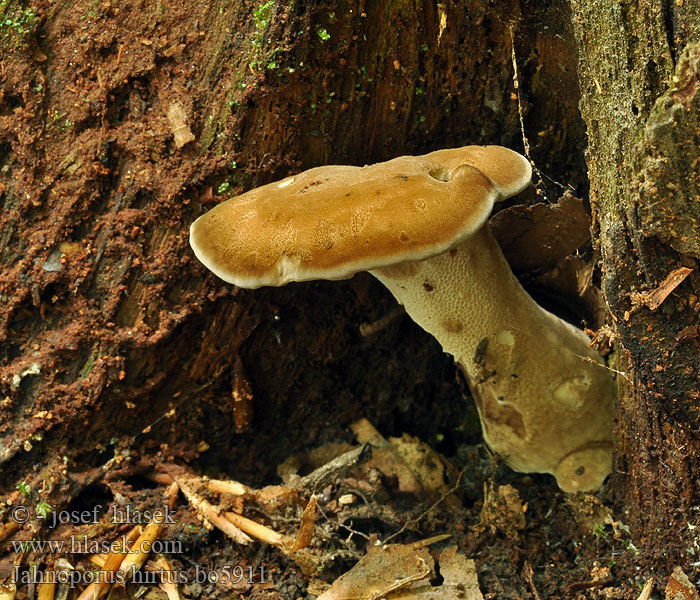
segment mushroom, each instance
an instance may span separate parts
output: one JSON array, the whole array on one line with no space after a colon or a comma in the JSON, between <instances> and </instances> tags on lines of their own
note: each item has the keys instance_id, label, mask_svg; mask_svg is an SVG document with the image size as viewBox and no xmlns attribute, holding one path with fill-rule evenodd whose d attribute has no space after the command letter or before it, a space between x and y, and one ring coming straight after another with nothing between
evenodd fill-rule
<instances>
[{"instance_id":1,"label":"mushroom","mask_svg":"<svg viewBox=\"0 0 700 600\"><path fill-rule=\"evenodd\" d=\"M323 166L258 188L221 203L192 223L189 240L198 259L221 279L241 287L280 286L292 281L347 278L360 271L369 271L387 287L415 322L436 338L462 369L476 402L486 443L516 471L552 473L561 489L571 492L598 488L610 472L612 461L612 413L616 387L609 372L583 332L540 307L517 282L486 223L494 202L513 196L529 185L532 168L522 155L500 146L469 147L441 150L420 157L406 156L370 166Z\"/></svg>"}]
</instances>

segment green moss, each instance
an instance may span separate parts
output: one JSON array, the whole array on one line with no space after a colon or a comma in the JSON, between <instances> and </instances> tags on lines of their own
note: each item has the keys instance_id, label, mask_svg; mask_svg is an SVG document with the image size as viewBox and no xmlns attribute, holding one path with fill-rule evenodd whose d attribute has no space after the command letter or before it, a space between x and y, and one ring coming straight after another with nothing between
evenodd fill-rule
<instances>
[{"instance_id":1,"label":"green moss","mask_svg":"<svg viewBox=\"0 0 700 600\"><path fill-rule=\"evenodd\" d=\"M266 30L270 24L271 11L275 4L276 3L271 0L266 2L256 9L253 13L254 20L255 26L258 29Z\"/></svg>"},{"instance_id":2,"label":"green moss","mask_svg":"<svg viewBox=\"0 0 700 600\"><path fill-rule=\"evenodd\" d=\"M99 354L99 350L95 349L83 366L78 376L79 380L86 378L90 373Z\"/></svg>"},{"instance_id":3,"label":"green moss","mask_svg":"<svg viewBox=\"0 0 700 600\"><path fill-rule=\"evenodd\" d=\"M14 41L19 42L25 39L26 36L34 32L39 23L39 19L35 12L30 8L21 0L0 0L0 36L6 42Z\"/></svg>"},{"instance_id":4,"label":"green moss","mask_svg":"<svg viewBox=\"0 0 700 600\"><path fill-rule=\"evenodd\" d=\"M35 509L37 517L41 519L45 519L54 511L51 505L43 501L41 501L36 505Z\"/></svg>"},{"instance_id":5,"label":"green moss","mask_svg":"<svg viewBox=\"0 0 700 600\"><path fill-rule=\"evenodd\" d=\"M54 128L61 132L66 131L74 125L70 119L64 117L58 110L54 110L54 112L49 115L46 127L47 130Z\"/></svg>"}]
</instances>

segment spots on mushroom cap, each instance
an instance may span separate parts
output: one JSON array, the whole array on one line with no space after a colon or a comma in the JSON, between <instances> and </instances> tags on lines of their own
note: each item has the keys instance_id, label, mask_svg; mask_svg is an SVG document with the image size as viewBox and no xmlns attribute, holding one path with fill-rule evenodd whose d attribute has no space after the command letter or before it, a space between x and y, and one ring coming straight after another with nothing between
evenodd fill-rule
<instances>
[{"instance_id":1,"label":"spots on mushroom cap","mask_svg":"<svg viewBox=\"0 0 700 600\"><path fill-rule=\"evenodd\" d=\"M474 398L480 410L483 426L487 433L492 426L498 429L509 428L514 436L519 439L527 439L527 432L522 415L518 410L507 404L502 400L499 402L498 398L493 394L491 390L485 389L474 395Z\"/></svg>"},{"instance_id":2,"label":"spots on mushroom cap","mask_svg":"<svg viewBox=\"0 0 700 600\"><path fill-rule=\"evenodd\" d=\"M329 250L333 247L335 235L338 229L337 225L332 220L321 220L316 227L314 231L314 246L319 247Z\"/></svg>"},{"instance_id":3,"label":"spots on mushroom cap","mask_svg":"<svg viewBox=\"0 0 700 600\"><path fill-rule=\"evenodd\" d=\"M495 336L495 340L498 344L509 347L513 347L515 344L515 339L512 331L508 330L502 330Z\"/></svg>"},{"instance_id":4,"label":"spots on mushroom cap","mask_svg":"<svg viewBox=\"0 0 700 600\"><path fill-rule=\"evenodd\" d=\"M456 319L452 318L448 318L440 322L443 328L447 333L457 334L463 331L464 327L463 323Z\"/></svg>"},{"instance_id":5,"label":"spots on mushroom cap","mask_svg":"<svg viewBox=\"0 0 700 600\"><path fill-rule=\"evenodd\" d=\"M370 208L366 207L360 207L352 212L350 225L351 231L353 236L358 236L370 218L372 212Z\"/></svg>"},{"instance_id":6,"label":"spots on mushroom cap","mask_svg":"<svg viewBox=\"0 0 700 600\"><path fill-rule=\"evenodd\" d=\"M564 406L567 410L577 410L583 405L585 394L591 383L589 378L585 374L575 377L567 378L554 389L553 394L553 398Z\"/></svg>"}]
</instances>

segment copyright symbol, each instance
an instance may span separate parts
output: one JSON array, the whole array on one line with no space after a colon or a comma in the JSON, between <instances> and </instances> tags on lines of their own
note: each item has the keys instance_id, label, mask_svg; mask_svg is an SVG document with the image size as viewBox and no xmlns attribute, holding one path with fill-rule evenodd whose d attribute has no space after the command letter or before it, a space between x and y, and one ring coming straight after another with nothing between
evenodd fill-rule
<instances>
[{"instance_id":1,"label":"copyright symbol","mask_svg":"<svg viewBox=\"0 0 700 600\"><path fill-rule=\"evenodd\" d=\"M17 506L12 509L11 513L11 517L13 521L20 524L25 523L29 520L30 516L29 509L24 506Z\"/></svg>"}]
</instances>

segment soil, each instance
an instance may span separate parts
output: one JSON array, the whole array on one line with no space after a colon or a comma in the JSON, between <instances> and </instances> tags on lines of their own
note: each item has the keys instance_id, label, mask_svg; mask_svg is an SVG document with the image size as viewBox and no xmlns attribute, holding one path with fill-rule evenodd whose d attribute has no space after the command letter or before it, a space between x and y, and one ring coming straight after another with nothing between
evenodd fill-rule
<instances>
[{"instance_id":1,"label":"soil","mask_svg":"<svg viewBox=\"0 0 700 600\"><path fill-rule=\"evenodd\" d=\"M12 507L30 505L33 518L5 540L0 566L54 565L60 553L11 554L11 539L63 539L88 532L98 541L112 540L128 528L106 522L52 526L35 516L42 510L104 512L114 503L145 512L161 505L167 486L152 479L163 465L185 465L189 473L237 480L255 488L279 483L278 465L328 443L355 443L348 426L364 415L387 437L407 433L430 444L450 462L446 485L455 487L450 502L425 494L399 494L393 478L369 473L338 476L324 488L313 551L330 557L317 577L330 583L365 554L369 538L405 543L443 533L476 563L481 591L489 598L635 598L649 575L668 576L667 564L654 562L665 550L635 547L608 492L570 497L560 492L550 477L516 474L500 464L481 443L476 412L451 358L395 308L394 300L367 274L346 282L322 282L249 292L225 285L198 265L188 247L188 224L223 197L313 165L336 161L355 164L472 140L515 144L520 135L510 71L510 28L480 7L465 17L446 13L448 26L441 28L443 8L424 7L420 23L369 3L354 8L320 2L311 7L270 3L73 2L0 1L0 253L0 465L0 527L12 523ZM280 549L257 542L243 547L203 525L182 495L160 538L181 543L168 559L189 581L180 590L186 598L310 598L310 575ZM530 129L541 133L532 153L541 167L574 183L585 194L582 126L576 115L577 86L557 71L559 93L552 93L538 80L552 65L523 63L530 98L550 96L564 133L538 126L547 118L538 103L524 107ZM533 257L520 275L539 300L597 328L602 322L599 296L594 285L583 298L574 292L584 265L592 273L593 253L583 242L557 256ZM233 508L284 533L295 531L312 490L300 487L297 502L270 512L250 502ZM523 507L524 526L512 526L507 509L484 500L486 491L508 484L517 491ZM495 48L490 63L471 55L460 63L452 51L470 26ZM496 79L504 85L492 102L499 119L467 116L471 100L449 101L469 89L474 98L488 97ZM516 48L532 58L539 43L575 69L575 55L542 31L537 40L521 38ZM224 573L227 566L251 569L252 583L195 582L197 570ZM344 515L355 534L341 527L337 500L349 490L369 489L364 506ZM562 193L559 184L539 183L551 203ZM195 139L178 148L173 133L180 126ZM85 553L63 553L74 565L88 565ZM567 220L579 235L581 202ZM445 36L443 47L424 48L421 40ZM184 111L185 121L169 121L174 104ZM16 597L31 597L33 586L22 584ZM334 68L346 63L353 76L340 77ZM202 491L213 502L229 502ZM363 335L361 324L376 325Z\"/></svg>"}]
</instances>

